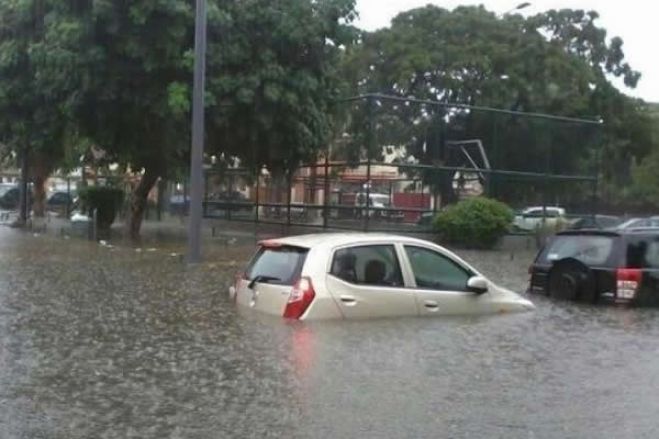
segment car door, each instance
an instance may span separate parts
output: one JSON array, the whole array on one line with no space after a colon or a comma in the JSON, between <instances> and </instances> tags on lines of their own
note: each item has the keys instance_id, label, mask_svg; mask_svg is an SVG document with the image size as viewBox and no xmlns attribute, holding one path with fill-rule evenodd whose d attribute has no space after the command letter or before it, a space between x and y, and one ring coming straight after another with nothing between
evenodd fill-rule
<instances>
[{"instance_id":1,"label":"car door","mask_svg":"<svg viewBox=\"0 0 659 439\"><path fill-rule=\"evenodd\" d=\"M344 317L349 319L356 318L417 315L417 308L415 296L412 290L405 288L399 259L394 244L369 244L367 245L353 245L336 249L333 253L330 270L327 276L326 283L328 290L338 305Z\"/></svg>"},{"instance_id":2,"label":"car door","mask_svg":"<svg viewBox=\"0 0 659 439\"><path fill-rule=\"evenodd\" d=\"M474 274L457 262L453 260L447 255L427 247L404 244L405 266L409 273L413 284L411 289L416 296L419 314L423 316L479 313L483 311L483 302L478 294L468 291L467 282Z\"/></svg>"}]
</instances>

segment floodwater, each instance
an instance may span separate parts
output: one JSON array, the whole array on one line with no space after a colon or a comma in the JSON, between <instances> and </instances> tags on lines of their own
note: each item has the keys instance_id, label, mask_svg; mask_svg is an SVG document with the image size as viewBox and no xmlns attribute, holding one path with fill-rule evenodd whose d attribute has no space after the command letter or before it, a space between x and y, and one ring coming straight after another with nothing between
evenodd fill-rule
<instances>
[{"instance_id":1,"label":"floodwater","mask_svg":"<svg viewBox=\"0 0 659 439\"><path fill-rule=\"evenodd\" d=\"M659 311L576 306L533 297L538 309L534 313L477 318L399 319L352 322L289 323L236 310L224 294L235 269L232 261L244 259L251 249L237 244L212 250L207 263L190 269L171 250L111 248L81 241L20 233L0 226L0 438L352 438L656 438L659 425ZM508 286L522 291L531 254L465 252L465 257Z\"/></svg>"}]
</instances>

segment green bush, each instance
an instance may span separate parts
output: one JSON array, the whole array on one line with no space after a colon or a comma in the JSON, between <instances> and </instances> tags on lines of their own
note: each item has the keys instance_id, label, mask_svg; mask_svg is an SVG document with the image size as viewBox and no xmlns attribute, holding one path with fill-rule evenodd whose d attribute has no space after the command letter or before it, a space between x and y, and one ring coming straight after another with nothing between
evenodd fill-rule
<instances>
[{"instance_id":1,"label":"green bush","mask_svg":"<svg viewBox=\"0 0 659 439\"><path fill-rule=\"evenodd\" d=\"M102 229L109 229L115 220L119 209L124 199L124 192L120 189L109 187L103 187L96 186L83 188L79 191L79 195L82 205L82 211L88 213L91 217L94 210L97 209L97 215L98 227Z\"/></svg>"},{"instance_id":2,"label":"green bush","mask_svg":"<svg viewBox=\"0 0 659 439\"><path fill-rule=\"evenodd\" d=\"M482 197L478 197L465 200L449 207L438 215L434 221L435 230L439 233L441 239L447 242L475 248L491 248L498 242L501 237L507 233L514 219L514 213L507 205L498 201Z\"/></svg>"}]
</instances>

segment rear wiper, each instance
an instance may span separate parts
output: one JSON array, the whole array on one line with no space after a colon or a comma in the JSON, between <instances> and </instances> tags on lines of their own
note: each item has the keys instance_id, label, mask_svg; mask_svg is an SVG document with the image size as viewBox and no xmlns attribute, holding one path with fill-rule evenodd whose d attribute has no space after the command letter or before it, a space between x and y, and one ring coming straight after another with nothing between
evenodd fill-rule
<instances>
[{"instance_id":1,"label":"rear wiper","mask_svg":"<svg viewBox=\"0 0 659 439\"><path fill-rule=\"evenodd\" d=\"M253 289L256 283L268 283L274 281L280 281L282 280L276 277L262 275L258 275L252 279L248 286L249 290Z\"/></svg>"}]
</instances>

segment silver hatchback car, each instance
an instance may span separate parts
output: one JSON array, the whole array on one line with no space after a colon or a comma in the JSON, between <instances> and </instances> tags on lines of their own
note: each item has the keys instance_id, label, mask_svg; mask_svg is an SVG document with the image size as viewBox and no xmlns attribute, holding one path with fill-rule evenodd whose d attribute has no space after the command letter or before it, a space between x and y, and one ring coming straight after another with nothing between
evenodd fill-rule
<instances>
[{"instance_id":1,"label":"silver hatchback car","mask_svg":"<svg viewBox=\"0 0 659 439\"><path fill-rule=\"evenodd\" d=\"M367 318L397 316L428 316L512 312L533 310L534 306L530 301L513 292L496 285L455 254L438 245L423 240L392 235L355 233L335 234L331 233L298 236L262 241L244 272L237 275L235 283L230 289L230 295L239 305L269 314L299 320L316 319Z\"/></svg>"}]
</instances>

